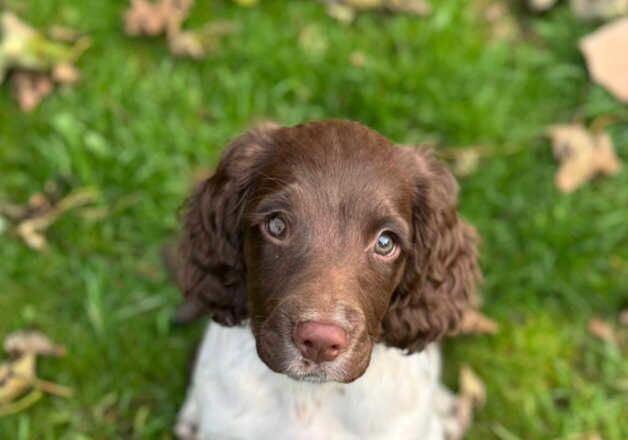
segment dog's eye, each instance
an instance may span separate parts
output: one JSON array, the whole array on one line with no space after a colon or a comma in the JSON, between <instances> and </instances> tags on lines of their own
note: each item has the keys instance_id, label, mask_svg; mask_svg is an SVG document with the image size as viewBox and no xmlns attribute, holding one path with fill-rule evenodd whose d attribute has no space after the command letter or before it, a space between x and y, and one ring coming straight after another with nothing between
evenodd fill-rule
<instances>
[{"instance_id":1,"label":"dog's eye","mask_svg":"<svg viewBox=\"0 0 628 440\"><path fill-rule=\"evenodd\" d=\"M377 239L374 248L375 253L382 256L389 256L395 251L396 247L395 240L391 232L382 232Z\"/></svg>"},{"instance_id":2,"label":"dog's eye","mask_svg":"<svg viewBox=\"0 0 628 440\"><path fill-rule=\"evenodd\" d=\"M287 226L284 220L278 215L275 215L270 217L267 221L266 227L269 234L274 238L281 239L285 237L287 230Z\"/></svg>"}]
</instances>

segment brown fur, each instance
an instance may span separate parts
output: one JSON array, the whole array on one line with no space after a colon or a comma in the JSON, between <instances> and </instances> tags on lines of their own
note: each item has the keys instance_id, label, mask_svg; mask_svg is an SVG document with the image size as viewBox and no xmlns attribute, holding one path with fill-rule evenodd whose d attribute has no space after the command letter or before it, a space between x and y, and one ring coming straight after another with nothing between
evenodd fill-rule
<instances>
[{"instance_id":1,"label":"brown fur","mask_svg":"<svg viewBox=\"0 0 628 440\"><path fill-rule=\"evenodd\" d=\"M380 341L413 352L457 329L464 307L472 300L480 274L477 262L477 234L457 216L457 182L428 149L395 147L386 139L369 128L350 121L329 120L287 128L266 124L242 135L226 149L214 175L204 182L186 202L179 283L188 301L223 325L235 325L250 317L260 356L271 369L289 374L307 374L310 370L327 379L350 381L362 374L369 361L372 344ZM344 328L352 342L344 357L338 358L337 365L317 368L306 363L294 364L291 335L295 324L308 320L331 322ZM396 258L383 259L372 254L372 242L383 229L393 231L400 252ZM265 226L269 216L280 211L290 225L288 237L278 242L268 237Z\"/></svg>"}]
</instances>

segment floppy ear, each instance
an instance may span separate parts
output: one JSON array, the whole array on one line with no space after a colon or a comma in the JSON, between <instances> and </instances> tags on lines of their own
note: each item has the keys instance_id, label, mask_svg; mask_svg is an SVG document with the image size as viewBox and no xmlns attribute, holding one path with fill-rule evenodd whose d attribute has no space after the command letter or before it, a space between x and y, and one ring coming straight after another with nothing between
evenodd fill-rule
<instances>
[{"instance_id":1,"label":"floppy ear","mask_svg":"<svg viewBox=\"0 0 628 440\"><path fill-rule=\"evenodd\" d=\"M241 223L250 188L273 146L272 136L277 126L267 123L255 128L233 141L225 150L214 175L200 184L194 193L186 200L183 222L183 231L180 251L182 256L178 271L178 283L186 300L178 311L176 320L185 322L204 314L209 314L213 320L221 324L231 326L241 323L247 316L245 272L241 246Z\"/></svg>"},{"instance_id":2,"label":"floppy ear","mask_svg":"<svg viewBox=\"0 0 628 440\"><path fill-rule=\"evenodd\" d=\"M407 149L401 152L413 157L408 160L414 166L416 190L413 212L414 238L414 249L409 257L401 283L394 293L383 321L383 339L390 345L403 348L410 352L420 350L428 343L456 330L460 322L463 310L474 301L476 285L482 278L477 260L477 245L479 240L474 228L460 219L457 212L458 184L444 164L436 160L428 148Z\"/></svg>"}]
</instances>

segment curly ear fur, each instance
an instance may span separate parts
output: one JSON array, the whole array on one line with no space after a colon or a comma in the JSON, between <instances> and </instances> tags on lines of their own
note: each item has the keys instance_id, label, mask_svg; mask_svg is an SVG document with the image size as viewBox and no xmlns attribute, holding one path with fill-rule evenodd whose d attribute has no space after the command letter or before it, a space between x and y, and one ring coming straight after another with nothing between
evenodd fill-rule
<instances>
[{"instance_id":1,"label":"curly ear fur","mask_svg":"<svg viewBox=\"0 0 628 440\"><path fill-rule=\"evenodd\" d=\"M467 305L474 302L476 284L480 281L481 275L477 260L477 246L479 239L474 229L458 217L457 210L458 185L455 179L445 166L434 158L430 149L406 149L403 154L413 154L416 172L416 195L413 216L415 240L414 251L407 262L406 271L398 288L393 295L391 303L383 321L383 338L387 344L413 352L422 349L427 343L437 340L445 334L456 330Z\"/></svg>"},{"instance_id":2,"label":"curly ear fur","mask_svg":"<svg viewBox=\"0 0 628 440\"><path fill-rule=\"evenodd\" d=\"M179 270L178 283L185 297L185 304L179 311L191 319L206 313L215 321L223 325L231 326L239 323L247 317L246 290L241 244L241 222L249 189L272 146L272 134L277 127L273 124L267 123L257 127L233 141L225 150L214 175L202 183L186 202L183 223L183 234L180 250L182 258Z\"/></svg>"}]
</instances>

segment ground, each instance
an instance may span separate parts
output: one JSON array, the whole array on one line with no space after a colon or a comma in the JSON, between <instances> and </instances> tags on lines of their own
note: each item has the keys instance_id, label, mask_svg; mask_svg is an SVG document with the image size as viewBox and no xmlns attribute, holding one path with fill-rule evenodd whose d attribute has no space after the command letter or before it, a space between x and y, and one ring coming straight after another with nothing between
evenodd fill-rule
<instances>
[{"instance_id":1,"label":"ground","mask_svg":"<svg viewBox=\"0 0 628 440\"><path fill-rule=\"evenodd\" d=\"M484 159L475 173L461 180L461 213L481 231L484 310L502 326L498 335L454 339L446 344L446 381L455 388L458 367L468 363L487 385L488 400L471 429L470 439L583 439L596 433L606 440L628 438L628 362L626 346L596 340L587 333L587 322L593 315L612 321L628 303L628 173L596 181L571 195L561 195L552 184L556 166L543 131L550 124L575 120L590 123L600 116L612 116L611 134L622 159L628 158L628 109L590 81L576 41L595 26L576 22L564 4L543 17L531 17L518 10L525 38L514 43L496 39L470 0L433 1L434 13L428 18L366 13L348 27L329 18L320 4L312 1L263 0L259 6L245 10L228 1L198 1L190 26L212 19L233 19L239 28L218 53L201 62L172 59L162 39L129 39L123 34L121 16L127 1L5 1L38 28L60 23L86 31L94 44L78 63L84 79L78 86L53 95L31 114L20 114L5 84L0 91L0 199L24 202L51 178L68 177L71 186L97 188L107 216L95 220L69 212L48 230L49 250L35 252L7 230L0 235L0 338L16 328L39 328L68 347L69 355L63 360L44 359L40 375L74 388L73 398L46 397L27 411L0 419L0 439L167 438L184 394L187 362L203 324L176 330L167 325L179 295L160 266L160 248L177 230L176 213L198 170L214 166L224 145L254 120L269 118L287 125L329 116L357 119L400 143L432 142L440 146L484 145L495 153Z\"/></svg>"}]
</instances>

